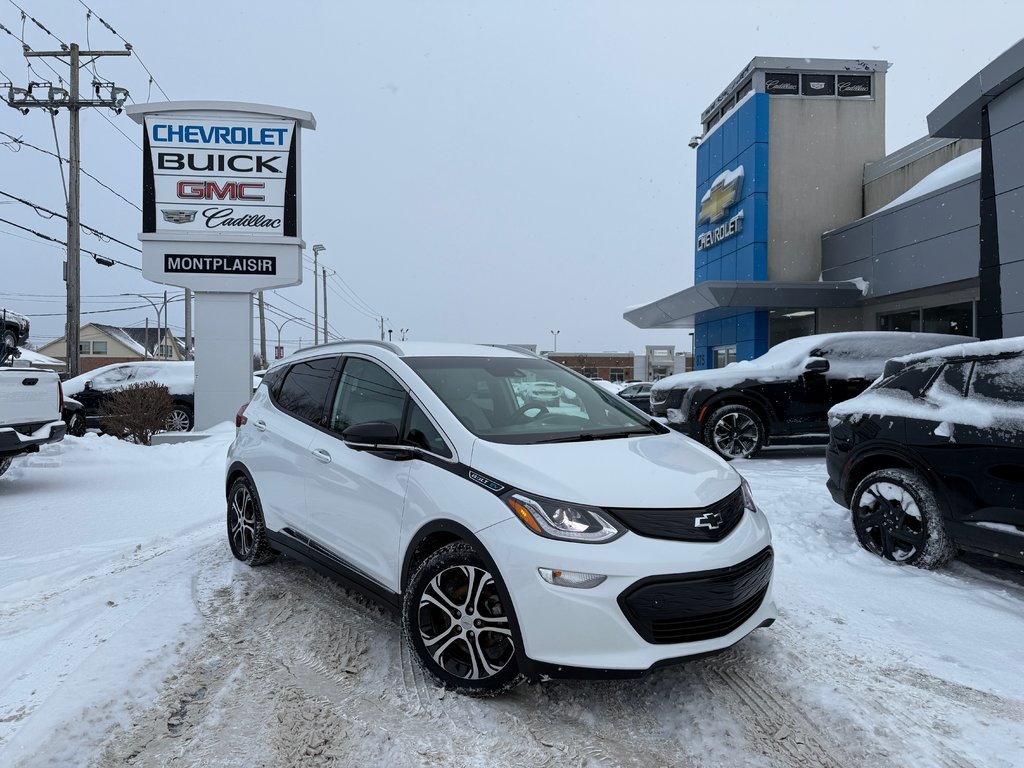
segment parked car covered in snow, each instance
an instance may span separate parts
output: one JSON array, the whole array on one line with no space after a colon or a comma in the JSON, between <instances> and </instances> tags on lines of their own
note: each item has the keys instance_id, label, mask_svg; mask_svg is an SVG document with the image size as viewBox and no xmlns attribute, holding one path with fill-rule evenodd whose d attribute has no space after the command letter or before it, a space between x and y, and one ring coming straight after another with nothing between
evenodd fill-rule
<instances>
[{"instance_id":1,"label":"parked car covered in snow","mask_svg":"<svg viewBox=\"0 0 1024 768\"><path fill-rule=\"evenodd\" d=\"M824 444L828 439L827 412L831 406L858 395L882 373L886 359L976 339L948 334L884 332L845 332L807 336L783 341L755 360L732 363L722 368L677 374L656 382L651 391L652 415L666 417L669 425L703 442L726 459L750 458L773 441L796 439L800 442Z\"/></svg>"},{"instance_id":2,"label":"parked car covered in snow","mask_svg":"<svg viewBox=\"0 0 1024 768\"><path fill-rule=\"evenodd\" d=\"M81 403L85 409L85 422L87 427L100 428L100 408L110 394L131 384L153 382L166 386L174 402L174 406L167 422L167 431L191 431L194 424L194 362L188 361L151 361L110 364L67 380L64 384L65 394Z\"/></svg>"},{"instance_id":3,"label":"parked car covered in snow","mask_svg":"<svg viewBox=\"0 0 1024 768\"><path fill-rule=\"evenodd\" d=\"M647 413L651 413L650 398L650 392L653 385L651 382L636 382L628 385L618 391L617 395Z\"/></svg>"},{"instance_id":4,"label":"parked car covered in snow","mask_svg":"<svg viewBox=\"0 0 1024 768\"><path fill-rule=\"evenodd\" d=\"M1024 336L1011 339L965 344L896 359L887 363L883 377L858 397L833 407L829 414L830 439L826 455L829 490L836 502L849 509L857 538L868 551L895 562L929 568L943 564L961 548L1024 564Z\"/></svg>"},{"instance_id":5,"label":"parked car covered in snow","mask_svg":"<svg viewBox=\"0 0 1024 768\"><path fill-rule=\"evenodd\" d=\"M30 323L27 317L0 306L0 346L17 347L25 343L29 337Z\"/></svg>"}]
</instances>

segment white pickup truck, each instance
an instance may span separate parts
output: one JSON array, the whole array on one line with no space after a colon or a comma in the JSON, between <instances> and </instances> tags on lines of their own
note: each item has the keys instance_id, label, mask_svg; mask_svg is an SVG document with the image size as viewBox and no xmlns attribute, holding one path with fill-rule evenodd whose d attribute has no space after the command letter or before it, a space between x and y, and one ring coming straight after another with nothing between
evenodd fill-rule
<instances>
[{"instance_id":1,"label":"white pickup truck","mask_svg":"<svg viewBox=\"0 0 1024 768\"><path fill-rule=\"evenodd\" d=\"M63 440L66 430L65 423L61 420L63 396L60 380L55 372L25 367L14 367L10 365L18 354L15 348L4 343L5 339L0 338L0 475L4 474L10 466L14 457L26 453L37 452L42 445Z\"/></svg>"}]
</instances>

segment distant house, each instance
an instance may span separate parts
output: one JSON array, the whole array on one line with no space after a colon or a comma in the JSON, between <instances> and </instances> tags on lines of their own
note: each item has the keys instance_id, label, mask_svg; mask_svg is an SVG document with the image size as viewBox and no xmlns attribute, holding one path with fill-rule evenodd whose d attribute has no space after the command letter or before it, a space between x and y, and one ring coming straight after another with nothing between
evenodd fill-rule
<instances>
[{"instance_id":1,"label":"distant house","mask_svg":"<svg viewBox=\"0 0 1024 768\"><path fill-rule=\"evenodd\" d=\"M143 328L126 328L95 323L89 323L80 329L80 371L84 373L108 364L151 359L186 360L186 351L184 342L176 338L169 329ZM64 361L66 350L65 341L62 337L38 349L40 353Z\"/></svg>"}]
</instances>

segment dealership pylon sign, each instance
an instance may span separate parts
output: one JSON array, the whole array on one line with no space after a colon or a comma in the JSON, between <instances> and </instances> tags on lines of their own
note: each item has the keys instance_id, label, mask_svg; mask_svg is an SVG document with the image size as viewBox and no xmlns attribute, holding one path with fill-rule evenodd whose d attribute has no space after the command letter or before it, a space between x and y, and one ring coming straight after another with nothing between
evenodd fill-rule
<instances>
[{"instance_id":1,"label":"dealership pylon sign","mask_svg":"<svg viewBox=\"0 0 1024 768\"><path fill-rule=\"evenodd\" d=\"M301 190L301 128L316 129L312 113L267 105L214 101L182 101L132 105L125 111L143 127L143 221L139 238L143 245L143 275L154 282L193 289L196 293L196 426L203 429L231 417L251 395L252 327L251 293L300 284L302 279Z\"/></svg>"}]
</instances>

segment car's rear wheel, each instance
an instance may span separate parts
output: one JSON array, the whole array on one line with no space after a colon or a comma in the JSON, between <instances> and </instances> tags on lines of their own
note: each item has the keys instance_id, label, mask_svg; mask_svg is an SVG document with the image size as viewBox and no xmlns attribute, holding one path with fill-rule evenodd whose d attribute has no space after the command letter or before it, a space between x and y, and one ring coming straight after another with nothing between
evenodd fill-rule
<instances>
[{"instance_id":1,"label":"car's rear wheel","mask_svg":"<svg viewBox=\"0 0 1024 768\"><path fill-rule=\"evenodd\" d=\"M248 478L240 476L232 485L228 494L227 525L228 538L232 554L239 560L251 566L257 566L270 562L276 558L277 553L271 548L267 535L262 509L256 492Z\"/></svg>"},{"instance_id":2,"label":"car's rear wheel","mask_svg":"<svg viewBox=\"0 0 1024 768\"><path fill-rule=\"evenodd\" d=\"M176 403L167 418L165 424L167 431L187 432L193 430L193 415L192 411L188 406Z\"/></svg>"},{"instance_id":3,"label":"car's rear wheel","mask_svg":"<svg viewBox=\"0 0 1024 768\"><path fill-rule=\"evenodd\" d=\"M713 412L705 424L703 432L703 442L725 459L750 458L757 454L764 445L767 434L763 422L756 412L747 406L735 404L720 407Z\"/></svg>"},{"instance_id":4,"label":"car's rear wheel","mask_svg":"<svg viewBox=\"0 0 1024 768\"><path fill-rule=\"evenodd\" d=\"M894 562L929 569L941 566L954 556L956 550L945 529L938 500L933 490L919 474L911 470L891 468L872 472L859 483L851 499L852 523L859 541L863 547L874 554Z\"/></svg>"},{"instance_id":5,"label":"car's rear wheel","mask_svg":"<svg viewBox=\"0 0 1024 768\"><path fill-rule=\"evenodd\" d=\"M512 608L502 600L498 574L491 571L470 544L456 541L442 548L424 560L412 576L403 599L403 626L407 640L426 671L442 685L464 694L479 696L495 695L513 687L522 681L515 656L518 641L512 619Z\"/></svg>"},{"instance_id":6,"label":"car's rear wheel","mask_svg":"<svg viewBox=\"0 0 1024 768\"><path fill-rule=\"evenodd\" d=\"M17 337L13 330L5 328L2 334L2 344L9 347L13 347L17 346Z\"/></svg>"}]
</instances>

